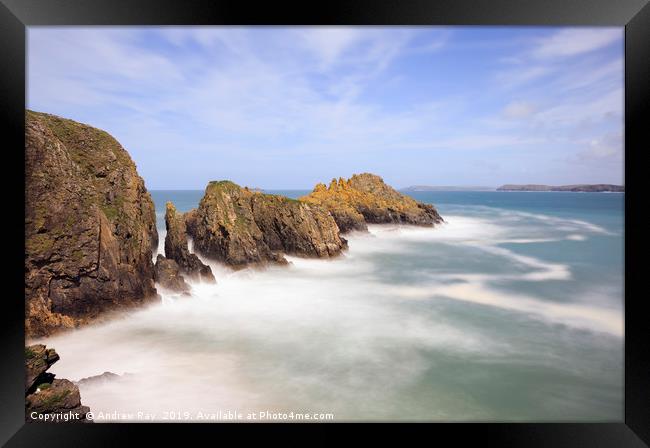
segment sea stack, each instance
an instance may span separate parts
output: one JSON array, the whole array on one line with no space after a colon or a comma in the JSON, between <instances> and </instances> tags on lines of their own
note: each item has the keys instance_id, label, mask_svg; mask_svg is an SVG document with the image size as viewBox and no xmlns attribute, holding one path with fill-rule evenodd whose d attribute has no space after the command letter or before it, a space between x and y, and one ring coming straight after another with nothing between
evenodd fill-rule
<instances>
[{"instance_id":1,"label":"sea stack","mask_svg":"<svg viewBox=\"0 0 650 448\"><path fill-rule=\"evenodd\" d=\"M367 231L367 223L378 224L393 223L426 226L433 226L444 221L434 206L419 202L412 198L400 193L385 183L381 177L368 173L354 175L349 179L333 179L328 187L319 183L310 194L301 198L301 201L326 208L333 216L342 233L356 230Z\"/></svg>"},{"instance_id":2,"label":"sea stack","mask_svg":"<svg viewBox=\"0 0 650 448\"><path fill-rule=\"evenodd\" d=\"M233 267L243 267L249 264L277 263L286 264L285 254L307 257L327 258L337 256L346 246L346 241L339 236L339 230L332 216L324 208L281 196L255 192L229 181L209 182L198 208L186 214L186 224L188 233L193 239L195 251L203 256L222 262Z\"/></svg>"},{"instance_id":3,"label":"sea stack","mask_svg":"<svg viewBox=\"0 0 650 448\"><path fill-rule=\"evenodd\" d=\"M186 283L184 278L178 265L174 260L166 258L166 257L158 253L155 265L155 279L159 286L165 289L176 292L182 292L189 293L191 287Z\"/></svg>"},{"instance_id":4,"label":"sea stack","mask_svg":"<svg viewBox=\"0 0 650 448\"><path fill-rule=\"evenodd\" d=\"M156 296L152 253L158 243L153 201L126 150L105 131L52 115L27 111L25 161L26 176L25 195L25 275L26 329L28 337L44 336L63 328L70 328L87 322L105 312L141 304Z\"/></svg>"},{"instance_id":5,"label":"sea stack","mask_svg":"<svg viewBox=\"0 0 650 448\"><path fill-rule=\"evenodd\" d=\"M185 221L183 214L178 213L173 203L167 201L165 219L167 233L166 233L164 249L166 258L175 261L182 273L191 278L200 280L211 283L215 283L215 279L210 267L201 262L196 254L190 253L188 246L187 235Z\"/></svg>"}]
</instances>

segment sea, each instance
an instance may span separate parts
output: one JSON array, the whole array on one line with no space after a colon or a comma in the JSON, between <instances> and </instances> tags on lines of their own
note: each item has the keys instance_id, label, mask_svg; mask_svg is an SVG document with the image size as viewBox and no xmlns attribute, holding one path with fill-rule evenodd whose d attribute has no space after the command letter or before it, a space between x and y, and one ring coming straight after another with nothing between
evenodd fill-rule
<instances>
[{"instance_id":1,"label":"sea","mask_svg":"<svg viewBox=\"0 0 650 448\"><path fill-rule=\"evenodd\" d=\"M445 222L434 228L371 224L368 232L348 235L349 249L339 258L328 260L288 257L290 266L234 271L210 260L217 284L193 283L190 298L161 290L158 302L103 324L86 327L39 341L55 348L62 358L50 370L60 378L75 380L110 372L122 375L119 380L87 382L80 386L82 403L90 407L96 421L415 421L438 422L622 422L624 415L624 193L440 191L410 193L415 199L435 205ZM172 201L181 212L197 207L204 191L151 191L156 208L161 253L165 236L164 213L166 201ZM297 198L309 191L266 191Z\"/></svg>"}]
</instances>

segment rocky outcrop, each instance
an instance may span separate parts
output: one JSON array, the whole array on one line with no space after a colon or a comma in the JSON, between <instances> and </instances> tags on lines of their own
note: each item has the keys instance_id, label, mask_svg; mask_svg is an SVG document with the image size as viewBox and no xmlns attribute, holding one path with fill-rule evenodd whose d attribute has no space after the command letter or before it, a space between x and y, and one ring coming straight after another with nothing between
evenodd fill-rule
<instances>
[{"instance_id":1,"label":"rocky outcrop","mask_svg":"<svg viewBox=\"0 0 650 448\"><path fill-rule=\"evenodd\" d=\"M287 263L282 254L325 258L337 256L346 246L346 241L339 236L339 230L332 216L323 208L281 196L254 192L228 181L210 182L197 209L185 215L187 231L194 241L194 250L205 257L220 261L234 267L241 267L249 264L273 262L278 263Z\"/></svg>"},{"instance_id":2,"label":"rocky outcrop","mask_svg":"<svg viewBox=\"0 0 650 448\"><path fill-rule=\"evenodd\" d=\"M165 219L167 233L165 239L165 244L164 248L166 257L176 262L182 273L194 279L201 280L207 282L214 283L215 279L210 267L201 262L197 255L190 252L188 248L187 235L185 221L183 215L178 213L173 203L167 201Z\"/></svg>"},{"instance_id":3,"label":"rocky outcrop","mask_svg":"<svg viewBox=\"0 0 650 448\"><path fill-rule=\"evenodd\" d=\"M157 235L153 202L127 151L107 132L52 115L26 111L25 190L25 272L26 328L27 336L43 336L60 329L73 327L86 322L107 311L140 304L156 295L152 252L157 246Z\"/></svg>"},{"instance_id":4,"label":"rocky outcrop","mask_svg":"<svg viewBox=\"0 0 650 448\"><path fill-rule=\"evenodd\" d=\"M45 345L39 344L25 348L25 393L27 393L34 390L37 384L37 380L42 378L46 371L56 362L61 358L59 356L54 349L46 349Z\"/></svg>"},{"instance_id":5,"label":"rocky outcrop","mask_svg":"<svg viewBox=\"0 0 650 448\"><path fill-rule=\"evenodd\" d=\"M299 199L304 202L325 207L331 213L342 232L348 232L354 230L367 230L367 223L393 223L432 226L444 221L432 205L421 203L408 196L401 194L385 183L381 177L367 173L354 175L348 180L341 178L332 180L329 187L319 183L310 194Z\"/></svg>"},{"instance_id":6,"label":"rocky outcrop","mask_svg":"<svg viewBox=\"0 0 650 448\"><path fill-rule=\"evenodd\" d=\"M102 385L122 378L122 376L108 371L101 374L83 378L73 383L79 386L87 386Z\"/></svg>"},{"instance_id":7,"label":"rocky outcrop","mask_svg":"<svg viewBox=\"0 0 650 448\"><path fill-rule=\"evenodd\" d=\"M155 265L155 279L162 288L177 292L189 292L191 288L185 281L180 271L178 264L173 260L166 258L159 254Z\"/></svg>"},{"instance_id":8,"label":"rocky outcrop","mask_svg":"<svg viewBox=\"0 0 650 448\"><path fill-rule=\"evenodd\" d=\"M59 358L54 349L47 349L45 345L37 344L25 348L25 413L27 422L37 421L60 422L87 422L86 414L91 411L89 407L82 405L78 387L70 381L65 379L55 379L55 375L46 372Z\"/></svg>"},{"instance_id":9,"label":"rocky outcrop","mask_svg":"<svg viewBox=\"0 0 650 448\"><path fill-rule=\"evenodd\" d=\"M337 184L337 180L332 180L329 189L323 184L317 184L313 191L310 195L301 198L302 201L312 204L324 207L330 212L342 233L346 233L352 231L367 231L367 225L364 217L355 207L351 196L360 194L346 187L342 178Z\"/></svg>"}]
</instances>

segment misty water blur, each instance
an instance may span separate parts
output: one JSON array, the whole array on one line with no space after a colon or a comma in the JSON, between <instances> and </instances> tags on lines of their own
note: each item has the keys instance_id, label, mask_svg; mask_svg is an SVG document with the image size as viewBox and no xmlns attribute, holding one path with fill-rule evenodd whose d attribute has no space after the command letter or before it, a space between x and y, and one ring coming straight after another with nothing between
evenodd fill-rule
<instances>
[{"instance_id":1,"label":"misty water blur","mask_svg":"<svg viewBox=\"0 0 650 448\"><path fill-rule=\"evenodd\" d=\"M290 258L291 266L233 271L210 261L218 284L192 284L192 297L186 298L162 291L162 302L102 325L87 327L42 341L60 352L61 360L50 369L60 377L75 380L109 371L125 376L119 380L80 386L82 401L96 413L151 413L159 421L165 412L198 413L271 411L333 413L336 420L513 421L621 421L623 416L623 195L577 195L569 193L421 193L418 199L436 204L447 223L435 229L371 225L369 234L349 235L349 252L334 261ZM164 202L171 199L182 212L196 206L203 192L154 192L162 243L164 239ZM302 192L283 192L296 197Z\"/></svg>"}]
</instances>

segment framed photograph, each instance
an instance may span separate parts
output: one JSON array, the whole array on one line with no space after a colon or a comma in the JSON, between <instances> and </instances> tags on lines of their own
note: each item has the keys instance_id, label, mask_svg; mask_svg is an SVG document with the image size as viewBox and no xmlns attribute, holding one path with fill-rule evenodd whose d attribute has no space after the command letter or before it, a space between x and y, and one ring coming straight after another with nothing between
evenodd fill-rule
<instances>
[{"instance_id":1,"label":"framed photograph","mask_svg":"<svg viewBox=\"0 0 650 448\"><path fill-rule=\"evenodd\" d=\"M88 1L2 0L2 118L5 141L8 217L15 227L6 231L9 285L4 307L1 442L11 446L116 446L135 437L215 437L254 429L280 439L290 432L329 434L332 429L363 429L377 437L432 437L505 446L647 446L650 436L650 400L645 295L639 286L642 271L642 155L648 144L650 57L650 7L645 0L551 1L363 2L279 7L220 1Z\"/></svg>"}]
</instances>

